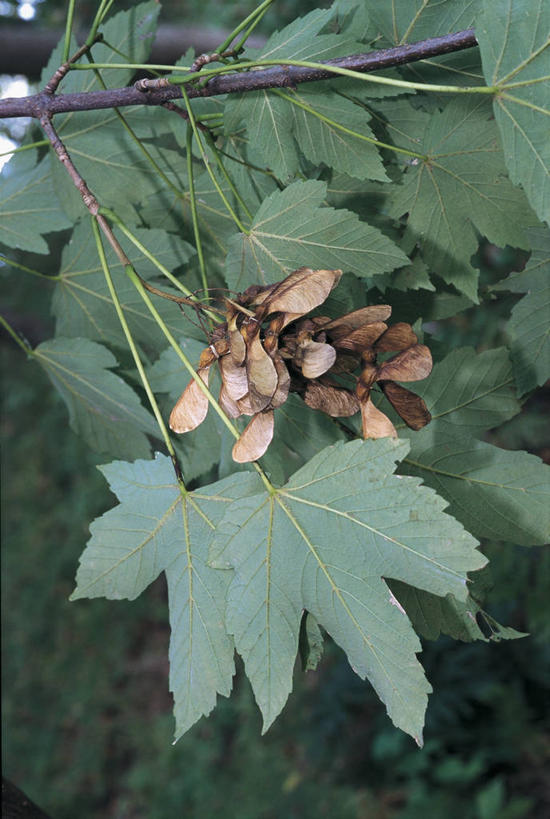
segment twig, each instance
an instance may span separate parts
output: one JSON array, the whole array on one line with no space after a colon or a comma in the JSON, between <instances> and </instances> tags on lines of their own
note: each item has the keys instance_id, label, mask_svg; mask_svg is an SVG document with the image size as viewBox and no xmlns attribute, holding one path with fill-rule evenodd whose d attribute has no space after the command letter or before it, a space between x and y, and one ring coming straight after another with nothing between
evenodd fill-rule
<instances>
[{"instance_id":1,"label":"twig","mask_svg":"<svg viewBox=\"0 0 550 819\"><path fill-rule=\"evenodd\" d=\"M43 90L43 94L54 95L61 81L66 75L70 69L71 65L77 61L78 59L89 51L94 43L102 40L102 35L98 34L92 44L85 44L78 49L73 56L64 63L56 70L51 78L46 84Z\"/></svg>"},{"instance_id":2,"label":"twig","mask_svg":"<svg viewBox=\"0 0 550 819\"><path fill-rule=\"evenodd\" d=\"M115 236L110 225L104 215L100 213L100 205L83 178L76 168L63 143L56 131L49 117L45 114L40 121L43 129L53 149L69 174L81 196L84 204L92 216L96 217L99 226L123 266L133 266ZM205 307L199 302L185 296L179 296L165 292L151 285L136 273L145 289L156 295L179 304L184 304L198 310L202 309L224 315L224 311L218 309L211 306Z\"/></svg>"},{"instance_id":3,"label":"twig","mask_svg":"<svg viewBox=\"0 0 550 819\"><path fill-rule=\"evenodd\" d=\"M39 118L72 111L97 110L115 107L142 105L157 106L183 97L180 86L170 85L165 87L148 87L147 91L140 90L134 86L110 90L58 95L42 93L24 98L8 98L0 102L0 118L29 116ZM473 29L463 31L428 39L417 43L327 61L325 65L349 69L362 72L369 72L416 61L473 47L478 44ZM336 77L329 69L313 68L297 66L277 66L261 70L239 71L212 78L203 87L189 86L187 92L188 98L207 97L231 93L239 93L270 88L293 87L299 83L316 81Z\"/></svg>"}]
</instances>

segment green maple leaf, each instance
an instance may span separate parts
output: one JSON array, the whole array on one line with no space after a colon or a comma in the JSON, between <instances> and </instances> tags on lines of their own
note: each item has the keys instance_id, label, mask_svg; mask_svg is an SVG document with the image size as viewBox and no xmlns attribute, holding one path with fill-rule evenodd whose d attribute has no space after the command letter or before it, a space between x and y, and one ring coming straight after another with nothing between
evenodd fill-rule
<instances>
[{"instance_id":1,"label":"green maple leaf","mask_svg":"<svg viewBox=\"0 0 550 819\"><path fill-rule=\"evenodd\" d=\"M384 36L386 40L394 45L416 42L425 39L470 28L474 22L475 14L479 6L479 0L392 0L392 2L381 3L376 0L367 0L367 6L373 24Z\"/></svg>"},{"instance_id":2,"label":"green maple leaf","mask_svg":"<svg viewBox=\"0 0 550 819\"><path fill-rule=\"evenodd\" d=\"M286 59L317 61L323 61L351 53L355 53L362 50L349 31L338 34L330 33L324 34L320 33L329 22L333 13L332 9L316 9L302 17L298 17L287 26L271 35L267 42L257 55L259 59L273 60Z\"/></svg>"},{"instance_id":3,"label":"green maple leaf","mask_svg":"<svg viewBox=\"0 0 550 819\"><path fill-rule=\"evenodd\" d=\"M512 417L521 408L515 394L511 367L506 350L493 350L477 355L468 349L456 351L434 366L432 373L426 381L417 383L411 388L423 397L432 415L432 422L419 432L399 431L410 439L411 449L401 466L401 471L418 476L449 502L449 512L476 536L516 542L523 545L542 545L550 539L550 469L538 458L525 452L510 452L481 441L474 437Z\"/></svg>"},{"instance_id":4,"label":"green maple leaf","mask_svg":"<svg viewBox=\"0 0 550 819\"><path fill-rule=\"evenodd\" d=\"M395 462L406 454L408 443L389 439L338 444L323 450L293 476L283 488L267 493L258 482L258 492L231 503L219 525L211 550L213 566L232 566L235 572L227 595L226 623L241 654L267 729L281 710L292 687L292 671L297 652L302 610L307 609L345 651L354 670L372 683L394 723L420 741L429 685L415 656L421 647L406 615L391 594L383 578L396 578L442 596L451 592L461 601L467 597L466 572L480 568L485 562L472 537L442 511L445 505L437 495L418 483L394 476Z\"/></svg>"},{"instance_id":5,"label":"green maple leaf","mask_svg":"<svg viewBox=\"0 0 550 819\"><path fill-rule=\"evenodd\" d=\"M62 336L83 336L126 349L127 342L114 307L99 260L90 222L86 220L75 227L70 243L64 249L51 308L56 318L56 334ZM106 258L114 279L116 290L134 339L145 345L157 349L165 344L165 338L135 287L125 274L122 264L110 246L105 243ZM148 230L136 228L133 232L140 242L166 267L173 270L189 260L195 250L184 241L159 229ZM134 267L143 278L150 279L160 273L151 261L123 235L117 237ZM173 302L158 298L155 303L157 309L172 332L179 335L184 321L181 313ZM176 293L175 289L162 283L159 288L171 293ZM188 324L189 331L193 332L192 325Z\"/></svg>"},{"instance_id":6,"label":"green maple leaf","mask_svg":"<svg viewBox=\"0 0 550 819\"><path fill-rule=\"evenodd\" d=\"M543 385L550 376L550 233L545 227L529 231L532 249L531 256L524 270L510 274L506 279L495 286L495 290L507 290L526 294L512 310L508 328L511 338L511 350L515 377L519 395L523 394L539 385Z\"/></svg>"},{"instance_id":7,"label":"green maple leaf","mask_svg":"<svg viewBox=\"0 0 550 819\"><path fill-rule=\"evenodd\" d=\"M299 151L314 165L325 164L339 171L364 179L388 180L377 147L367 139L374 140L374 136L368 125L369 118L364 110L324 84L316 87L305 87L293 92L262 91L252 94L248 93L235 100L229 100L226 106L225 126L228 134L237 129L241 123L246 124L251 153L272 169L277 177L286 182L295 175L300 168Z\"/></svg>"},{"instance_id":8,"label":"green maple leaf","mask_svg":"<svg viewBox=\"0 0 550 819\"><path fill-rule=\"evenodd\" d=\"M246 126L251 154L257 161L267 165L285 183L300 170L300 151L314 164L325 164L363 179L387 179L379 154L375 146L363 138L373 138L365 111L323 83L300 89L291 93L266 90L228 98L225 108L224 121L226 133L237 131L242 125ZM274 34L258 56L262 59L324 60L361 50L361 46L344 34L318 34L330 19L332 10L315 10Z\"/></svg>"},{"instance_id":9,"label":"green maple leaf","mask_svg":"<svg viewBox=\"0 0 550 819\"><path fill-rule=\"evenodd\" d=\"M49 247L41 235L67 228L71 225L51 188L51 159L49 155L36 165L37 151L31 151L27 153L16 154L5 167L0 188L0 242L10 247L23 249L30 252L45 254L49 252Z\"/></svg>"},{"instance_id":10,"label":"green maple leaf","mask_svg":"<svg viewBox=\"0 0 550 819\"><path fill-rule=\"evenodd\" d=\"M77 577L77 585L71 599L102 597L134 600L163 570L167 576L171 631L170 654L170 687L175 697L176 740L201 716L209 713L215 705L217 692L229 696L234 670L232 641L225 631L223 623L224 600L231 574L214 570L207 565L208 544L219 520L228 504L250 488L247 475L237 475L192 493L180 492L170 459L158 454L154 461L116 462L100 468L119 500L119 505L98 518L91 526L91 538L82 555Z\"/></svg>"},{"instance_id":11,"label":"green maple leaf","mask_svg":"<svg viewBox=\"0 0 550 819\"><path fill-rule=\"evenodd\" d=\"M321 449L342 437L344 432L324 413L312 411L298 396L291 394L283 405L275 411L275 437L260 463L276 483L282 482ZM228 471L234 472L237 466L230 456L234 440L217 414L211 410L200 426L178 438L178 454L187 480L194 479L218 464L220 478ZM146 372L154 392L169 393L172 406L176 402L189 380L189 374L171 346L162 352L159 358ZM182 349L192 363L197 363L206 342L182 337L179 342ZM220 383L214 367L213 380L210 384L211 391L217 395ZM237 422L243 429L248 418Z\"/></svg>"},{"instance_id":12,"label":"green maple leaf","mask_svg":"<svg viewBox=\"0 0 550 819\"><path fill-rule=\"evenodd\" d=\"M550 5L544 0L483 0L483 10L476 20L476 36L480 46L483 68L487 84L499 88L493 99L494 115L501 134L505 161L513 182L523 185L530 202L541 219L550 222L550 140L548 136L550 125Z\"/></svg>"},{"instance_id":13,"label":"green maple leaf","mask_svg":"<svg viewBox=\"0 0 550 819\"><path fill-rule=\"evenodd\" d=\"M151 450L146 435L158 436L158 427L151 414L144 409L136 393L120 377L108 371L118 363L112 353L103 346L84 338L57 338L42 343L33 350L33 357L45 370L68 407L71 427L77 434L81 435L92 448L100 452L107 452L117 457L127 458L148 456Z\"/></svg>"},{"instance_id":14,"label":"green maple leaf","mask_svg":"<svg viewBox=\"0 0 550 819\"><path fill-rule=\"evenodd\" d=\"M100 29L106 44L99 42L93 45L92 52L95 63L142 63L147 61L154 39L157 19L160 9L156 0L148 0L127 10L111 16L102 24ZM84 92L103 88L93 71L69 71L60 83L60 91L67 93ZM135 73L135 69L125 68L111 68L100 73L108 88L114 88L127 85ZM41 73L40 87L44 86L63 62L64 37L62 37ZM56 122L56 128L73 117L75 113L61 116ZM75 53L78 47L76 41L72 38L69 54Z\"/></svg>"},{"instance_id":15,"label":"green maple leaf","mask_svg":"<svg viewBox=\"0 0 550 819\"><path fill-rule=\"evenodd\" d=\"M442 633L464 642L478 640L499 642L501 640L517 639L527 635L512 628L503 626L483 610L479 604L470 596L464 601L457 601L452 594L441 597L393 580L389 585L405 609L416 631L427 639L436 640Z\"/></svg>"},{"instance_id":16,"label":"green maple leaf","mask_svg":"<svg viewBox=\"0 0 550 819\"><path fill-rule=\"evenodd\" d=\"M249 234L237 234L230 242L226 266L226 279L232 290L240 290L253 283L270 283L280 280L302 264L312 268L340 268L362 277L376 276L406 264L409 260L400 249L377 229L359 220L356 214L346 210L320 207L326 195L326 183L311 180L295 182L282 191L276 191L265 199L255 216Z\"/></svg>"},{"instance_id":17,"label":"green maple leaf","mask_svg":"<svg viewBox=\"0 0 550 819\"><path fill-rule=\"evenodd\" d=\"M442 111L430 115L414 108L406 101L382 104L382 110L389 116L387 126L397 145L414 151L425 157L406 161L402 185L391 185L388 209L390 214L398 218L408 213L405 241L419 242L423 258L430 269L476 302L478 273L469 261L478 248L478 232L500 247L507 245L530 249L526 229L537 222L522 191L512 185L508 179L490 106L486 99L461 98L452 99Z\"/></svg>"}]
</instances>

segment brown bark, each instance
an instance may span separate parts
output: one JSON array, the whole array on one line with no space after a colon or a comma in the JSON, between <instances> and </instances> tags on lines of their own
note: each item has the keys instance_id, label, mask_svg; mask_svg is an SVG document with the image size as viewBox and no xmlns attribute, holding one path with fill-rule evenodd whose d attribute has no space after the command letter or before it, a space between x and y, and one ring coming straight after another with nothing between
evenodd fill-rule
<instances>
[{"instance_id":1,"label":"brown bark","mask_svg":"<svg viewBox=\"0 0 550 819\"><path fill-rule=\"evenodd\" d=\"M181 97L181 88L175 85L142 91L135 86L116 89L83 93L51 95L43 92L29 97L16 99L10 98L0 101L0 118L30 116L38 118L71 111L93 110L138 105L150 105L157 106ZM474 31L470 29L411 44L327 61L326 66L336 66L362 72L369 72L473 47L477 44ZM337 76L328 69L316 69L294 66L276 66L271 68L249 71L237 71L213 78L202 88L192 85L186 86L189 98L203 97L281 87L293 87L299 83L315 81Z\"/></svg>"}]
</instances>

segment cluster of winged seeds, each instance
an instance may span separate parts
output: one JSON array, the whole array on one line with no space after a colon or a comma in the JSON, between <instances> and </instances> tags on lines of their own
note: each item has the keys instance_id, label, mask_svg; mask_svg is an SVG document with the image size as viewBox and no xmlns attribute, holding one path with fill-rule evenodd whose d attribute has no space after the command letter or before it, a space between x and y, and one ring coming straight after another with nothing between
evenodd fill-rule
<instances>
[{"instance_id":1,"label":"cluster of winged seeds","mask_svg":"<svg viewBox=\"0 0 550 819\"><path fill-rule=\"evenodd\" d=\"M314 270L302 267L282 281L270 286L251 286L235 300L226 299L226 322L214 329L210 345L201 354L197 374L207 386L210 368L217 360L222 380L219 403L227 415L234 418L244 415L253 417L232 449L233 459L238 462L255 461L265 453L274 435L274 410L285 402L290 392L298 392L307 405L334 417L347 417L361 411L363 438L398 437L394 425L372 402L371 391L376 382L405 424L418 431L432 419L421 397L395 383L421 380L431 373L432 360L429 348L421 345L409 324L397 323L389 327L385 322L391 314L390 305L378 305L361 308L334 319L323 316L306 316L324 302L343 274L340 270ZM208 411L208 399L195 380L191 380L170 414L170 426L177 434L190 431L202 423ZM378 363L378 357L389 352L397 354Z\"/></svg>"}]
</instances>

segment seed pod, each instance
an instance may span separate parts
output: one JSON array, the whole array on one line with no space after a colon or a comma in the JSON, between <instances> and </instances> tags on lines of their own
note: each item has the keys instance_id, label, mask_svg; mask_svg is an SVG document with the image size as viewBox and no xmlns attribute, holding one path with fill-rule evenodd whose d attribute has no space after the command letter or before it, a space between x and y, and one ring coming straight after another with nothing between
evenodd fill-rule
<instances>
[{"instance_id":1,"label":"seed pod","mask_svg":"<svg viewBox=\"0 0 550 819\"><path fill-rule=\"evenodd\" d=\"M169 422L170 428L177 433L182 433L190 431L197 427L203 422L207 415L209 403L208 398L199 387L194 379L189 383L176 403L170 415ZM208 385L210 366L198 368L197 373L204 383ZM203 357L201 354L201 361Z\"/></svg>"},{"instance_id":2,"label":"seed pod","mask_svg":"<svg viewBox=\"0 0 550 819\"><path fill-rule=\"evenodd\" d=\"M420 380L427 377L430 373L432 368L432 357L429 349L424 345L417 344L407 349L385 362L379 367L378 376L379 380L413 381Z\"/></svg>"},{"instance_id":3,"label":"seed pod","mask_svg":"<svg viewBox=\"0 0 550 819\"><path fill-rule=\"evenodd\" d=\"M250 342L247 341L246 369L248 381L248 391L251 406L254 412L260 412L267 407L277 387L278 377L276 369L272 359L264 350L260 337L256 335Z\"/></svg>"},{"instance_id":4,"label":"seed pod","mask_svg":"<svg viewBox=\"0 0 550 819\"><path fill-rule=\"evenodd\" d=\"M269 405L269 409L274 409L284 404L288 397L290 386L290 375L282 357L277 352L273 358L273 360L277 373L278 379L277 386Z\"/></svg>"},{"instance_id":5,"label":"seed pod","mask_svg":"<svg viewBox=\"0 0 550 819\"><path fill-rule=\"evenodd\" d=\"M355 310L335 319L329 321L322 329L333 330L341 325L345 325L353 330L358 328L365 324L377 321L384 321L391 316L392 308L388 305L372 305Z\"/></svg>"},{"instance_id":6,"label":"seed pod","mask_svg":"<svg viewBox=\"0 0 550 819\"><path fill-rule=\"evenodd\" d=\"M306 267L302 267L292 273L277 285L270 294L261 300L262 316L276 312L289 313L302 315L321 305L338 282L342 274L342 270L313 270Z\"/></svg>"},{"instance_id":7,"label":"seed pod","mask_svg":"<svg viewBox=\"0 0 550 819\"><path fill-rule=\"evenodd\" d=\"M307 405L314 409L322 411L333 417L348 417L357 413L360 409L360 403L357 397L352 393L345 389L341 389L330 385L321 384L316 381L310 381L307 385L304 400Z\"/></svg>"},{"instance_id":8,"label":"seed pod","mask_svg":"<svg viewBox=\"0 0 550 819\"><path fill-rule=\"evenodd\" d=\"M318 343L310 340L303 345L301 359L301 367L303 376L310 379L314 379L323 374L334 364L336 357L336 351L330 344Z\"/></svg>"},{"instance_id":9,"label":"seed pod","mask_svg":"<svg viewBox=\"0 0 550 819\"><path fill-rule=\"evenodd\" d=\"M397 433L393 424L387 416L375 407L370 397L365 402L361 401L362 428L363 438L368 439L366 438L397 437Z\"/></svg>"},{"instance_id":10,"label":"seed pod","mask_svg":"<svg viewBox=\"0 0 550 819\"><path fill-rule=\"evenodd\" d=\"M418 430L424 427L431 419L431 415L427 408L425 403L421 397L401 386L393 382L381 381L380 385L386 397L403 420L411 429Z\"/></svg>"},{"instance_id":11,"label":"seed pod","mask_svg":"<svg viewBox=\"0 0 550 819\"><path fill-rule=\"evenodd\" d=\"M344 350L359 353L368 348L373 346L379 337L384 335L387 329L387 325L383 322L376 321L363 325L352 331L348 334L333 341L334 346L339 350Z\"/></svg>"},{"instance_id":12,"label":"seed pod","mask_svg":"<svg viewBox=\"0 0 550 819\"><path fill-rule=\"evenodd\" d=\"M256 414L249 423L233 447L232 454L233 460L239 463L255 461L263 455L267 449L273 437L274 429L274 415L272 410Z\"/></svg>"},{"instance_id":13,"label":"seed pod","mask_svg":"<svg viewBox=\"0 0 550 819\"><path fill-rule=\"evenodd\" d=\"M411 326L406 323L399 322L387 329L376 342L376 352L400 351L404 350L418 343L418 339Z\"/></svg>"}]
</instances>

